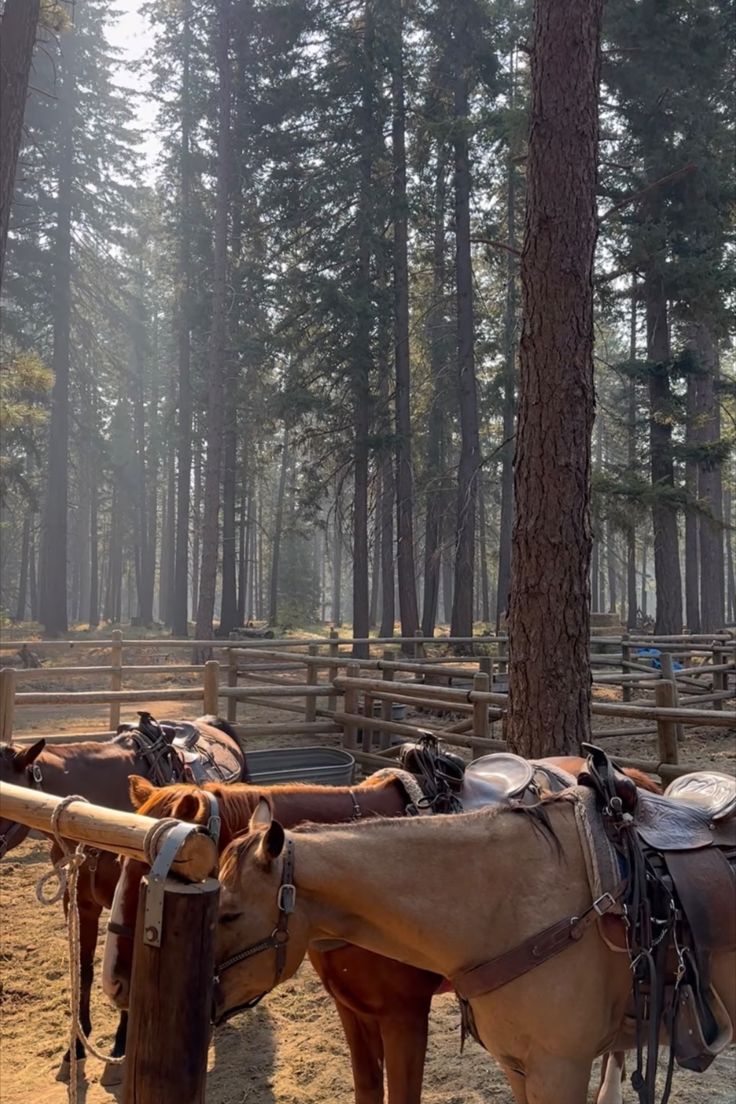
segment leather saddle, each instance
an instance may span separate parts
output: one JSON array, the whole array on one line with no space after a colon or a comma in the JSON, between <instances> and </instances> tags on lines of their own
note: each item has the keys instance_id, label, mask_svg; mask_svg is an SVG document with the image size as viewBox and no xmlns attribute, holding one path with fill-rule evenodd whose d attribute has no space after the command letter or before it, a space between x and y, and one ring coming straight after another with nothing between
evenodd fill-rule
<instances>
[{"instance_id":1,"label":"leather saddle","mask_svg":"<svg viewBox=\"0 0 736 1104\"><path fill-rule=\"evenodd\" d=\"M150 754L155 755L155 773L160 784L182 780L201 785L206 782L236 782L242 775L242 763L227 744L207 737L195 724L187 721L165 719L159 722L154 719L149 712L139 712L139 721L137 725L128 724L119 726L118 733L142 737ZM160 779L160 758L156 753L163 748L170 773L168 778Z\"/></svg>"},{"instance_id":2,"label":"leather saddle","mask_svg":"<svg viewBox=\"0 0 736 1104\"><path fill-rule=\"evenodd\" d=\"M674 781L663 796L635 789L633 801L624 802L621 797L621 775L603 750L586 745L588 772L579 779L596 790L608 834L627 864L630 900L644 901L650 917L668 937L665 949L669 976L663 984L670 996L673 1021L672 1042L679 1065L701 1072L730 1041L734 1030L722 1003L710 985L710 958L714 951L736 951L736 778L710 771L692 773Z\"/></svg>"}]
</instances>

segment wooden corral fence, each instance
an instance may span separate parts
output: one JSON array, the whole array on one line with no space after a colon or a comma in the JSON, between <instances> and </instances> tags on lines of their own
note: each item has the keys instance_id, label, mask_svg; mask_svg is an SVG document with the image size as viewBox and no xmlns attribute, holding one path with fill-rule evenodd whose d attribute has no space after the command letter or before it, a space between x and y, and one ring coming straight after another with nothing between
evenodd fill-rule
<instances>
[{"instance_id":1,"label":"wooden corral fence","mask_svg":"<svg viewBox=\"0 0 736 1104\"><path fill-rule=\"evenodd\" d=\"M200 702L204 713L224 712L241 736L341 735L344 744L367 771L384 765L396 751L396 740L415 739L420 730L435 730L446 742L469 750L472 757L505 748L502 725L497 733L493 726L503 720L507 705L508 649L506 636L454 638L342 638L333 630L328 638L209 641L173 640L168 638L125 640L117 633L111 641L33 642L34 649L105 647L115 649L116 663L101 667L56 667L0 672L0 739L8 740L13 732L15 709L28 705L77 705L104 703L119 711L120 704L163 700ZM687 725L736 727L736 714L725 705L734 695L736 633L729 631L717 634L657 637L622 634L596 635L590 641L594 688L620 690L621 701L593 700L593 715L627 719L631 724L596 731L595 740L631 735L656 737L657 759L629 761L631 765L668 777L693 769L679 762L681 740ZM211 647L222 659L199 664L123 665L123 649L159 648L167 650ZM109 673L116 683L109 690L33 692L18 688L41 673L48 677ZM123 681L140 674L201 674L201 685L147 690L123 688ZM264 706L275 715L289 714L286 720L238 724L238 703ZM406 723L406 710L428 712L434 717L428 724ZM369 653L367 659L353 657L356 643ZM74 738L107 738L111 731ZM642 649L657 649L657 657L641 654ZM50 736L51 742L70 736ZM21 646L5 642L3 648Z\"/></svg>"},{"instance_id":2,"label":"wooden corral fence","mask_svg":"<svg viewBox=\"0 0 736 1104\"><path fill-rule=\"evenodd\" d=\"M0 816L92 847L127 855L152 864L151 874L144 880L136 926L122 1104L204 1104L211 998L214 973L214 932L219 884L211 875L217 865L217 844L197 825L157 821L131 813L118 812L77 800L65 805L62 799L0 782ZM169 868L177 878L166 876Z\"/></svg>"}]
</instances>

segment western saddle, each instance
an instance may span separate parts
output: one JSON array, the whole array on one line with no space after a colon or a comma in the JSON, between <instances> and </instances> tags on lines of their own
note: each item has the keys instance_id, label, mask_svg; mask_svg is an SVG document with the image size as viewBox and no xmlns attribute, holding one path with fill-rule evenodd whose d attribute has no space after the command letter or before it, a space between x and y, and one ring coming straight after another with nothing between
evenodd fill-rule
<instances>
[{"instance_id":1,"label":"western saddle","mask_svg":"<svg viewBox=\"0 0 736 1104\"><path fill-rule=\"evenodd\" d=\"M190 782L200 785L208 781L231 782L240 779L243 766L229 748L208 738L196 725L188 721L168 720L156 721L149 712L139 712L138 724L120 724L116 738L133 739L149 763L152 777L158 785L165 785L178 781Z\"/></svg>"}]
</instances>

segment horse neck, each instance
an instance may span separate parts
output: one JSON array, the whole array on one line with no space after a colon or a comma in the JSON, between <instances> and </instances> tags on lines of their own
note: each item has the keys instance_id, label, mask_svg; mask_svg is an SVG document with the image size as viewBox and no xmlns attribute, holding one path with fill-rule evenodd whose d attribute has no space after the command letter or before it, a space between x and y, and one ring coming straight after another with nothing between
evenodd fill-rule
<instances>
[{"instance_id":1,"label":"horse neck","mask_svg":"<svg viewBox=\"0 0 736 1104\"><path fill-rule=\"evenodd\" d=\"M310 939L341 938L380 953L448 976L468 964L503 952L548 924L590 905L584 866L573 819L560 808L552 816L564 857L564 866L548 836L523 815L478 813L460 817L419 818L293 834L295 880L308 916Z\"/></svg>"},{"instance_id":2,"label":"horse neck","mask_svg":"<svg viewBox=\"0 0 736 1104\"><path fill-rule=\"evenodd\" d=\"M103 745L81 742L44 749L37 759L42 778L40 788L45 792L62 797L78 793L94 803L125 811L131 807L128 790L128 778L135 773L146 773L145 766L138 756L136 749L110 743Z\"/></svg>"},{"instance_id":3,"label":"horse neck","mask_svg":"<svg viewBox=\"0 0 736 1104\"><path fill-rule=\"evenodd\" d=\"M398 786L392 782L384 786L349 787L325 787L315 792L308 789L282 790L276 789L269 791L275 819L288 828L309 820L325 824L340 823L365 817L397 817L404 813L405 801ZM356 817L356 806L360 813Z\"/></svg>"}]
</instances>

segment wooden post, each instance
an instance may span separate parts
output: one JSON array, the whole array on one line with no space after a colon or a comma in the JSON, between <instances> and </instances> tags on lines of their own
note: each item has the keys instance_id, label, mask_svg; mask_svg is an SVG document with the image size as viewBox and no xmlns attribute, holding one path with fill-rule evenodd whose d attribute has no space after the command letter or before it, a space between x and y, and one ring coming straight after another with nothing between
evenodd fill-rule
<instances>
[{"instance_id":1,"label":"wooden post","mask_svg":"<svg viewBox=\"0 0 736 1104\"><path fill-rule=\"evenodd\" d=\"M344 690L344 709L345 713L354 715L358 714L359 693L358 689L352 686ZM357 728L354 722L345 721L343 725L343 745L347 748L357 748ZM356 663L347 663L347 677L352 679L360 676L360 666Z\"/></svg>"},{"instance_id":2,"label":"wooden post","mask_svg":"<svg viewBox=\"0 0 736 1104\"><path fill-rule=\"evenodd\" d=\"M714 672L713 677L713 693L727 690L728 672ZM728 652L714 647L712 653L714 665L722 665L728 661ZM720 700L715 700L712 707L716 710L723 710L723 702Z\"/></svg>"},{"instance_id":3,"label":"wooden post","mask_svg":"<svg viewBox=\"0 0 736 1104\"><path fill-rule=\"evenodd\" d=\"M671 719L657 718L657 730L659 753L659 758L661 762L669 764L677 764L679 760L677 738L677 726ZM655 692L656 707L673 708L675 693L673 682L663 679L656 684Z\"/></svg>"},{"instance_id":4,"label":"wooden post","mask_svg":"<svg viewBox=\"0 0 736 1104\"><path fill-rule=\"evenodd\" d=\"M122 631L117 629L111 631L111 666L113 670L111 676L111 691L118 691L122 690L122 661L123 657L122 644ZM111 731L116 731L120 723L120 705L117 701L110 704L109 721L109 727Z\"/></svg>"},{"instance_id":5,"label":"wooden post","mask_svg":"<svg viewBox=\"0 0 736 1104\"><path fill-rule=\"evenodd\" d=\"M316 719L317 698L313 696L308 696L305 701L305 723L314 723ZM318 668L315 663L311 663L307 666L306 673L306 682L310 687L318 684ZM319 656L318 644L310 644L308 647L308 654L313 657Z\"/></svg>"},{"instance_id":6,"label":"wooden post","mask_svg":"<svg viewBox=\"0 0 736 1104\"><path fill-rule=\"evenodd\" d=\"M237 654L232 649L228 649L228 670L227 683L228 687L238 687L238 661ZM237 722L237 706L238 702L236 697L227 697L227 718L228 722L233 724Z\"/></svg>"},{"instance_id":7,"label":"wooden post","mask_svg":"<svg viewBox=\"0 0 736 1104\"><path fill-rule=\"evenodd\" d=\"M12 668L3 668L0 672L0 743L11 743L13 733L16 683L16 671Z\"/></svg>"},{"instance_id":8,"label":"wooden post","mask_svg":"<svg viewBox=\"0 0 736 1104\"><path fill-rule=\"evenodd\" d=\"M414 658L420 662L425 656L424 646L421 640L423 633L421 629L416 629L414 636L419 639L414 645Z\"/></svg>"},{"instance_id":9,"label":"wooden post","mask_svg":"<svg viewBox=\"0 0 736 1104\"><path fill-rule=\"evenodd\" d=\"M473 701L473 725L472 729L473 737L485 740L489 739L490 728L487 701ZM477 672L473 678L473 691L489 692L489 676L484 672ZM485 752L480 745L471 744L471 755L474 760Z\"/></svg>"},{"instance_id":10,"label":"wooden post","mask_svg":"<svg viewBox=\"0 0 736 1104\"><path fill-rule=\"evenodd\" d=\"M335 628L331 628L330 632L329 655L330 659L337 659L339 655L339 649L338 645L339 637L339 633ZM327 707L330 711L335 711L337 706L337 699L335 694L331 694L328 698ZM328 670L328 676L330 683L338 675L339 671L338 667L330 666Z\"/></svg>"},{"instance_id":11,"label":"wooden post","mask_svg":"<svg viewBox=\"0 0 736 1104\"><path fill-rule=\"evenodd\" d=\"M392 700L383 700L381 706L381 717L384 721L391 722L393 718ZM385 750L389 748L391 740L391 733L387 730L381 730L379 734L379 746L381 750ZM393 669L384 669L382 671L382 681L385 683L390 683L394 681L395 673ZM384 648L382 655L383 660L390 661L395 658L395 654L392 648Z\"/></svg>"},{"instance_id":12,"label":"wooden post","mask_svg":"<svg viewBox=\"0 0 736 1104\"><path fill-rule=\"evenodd\" d=\"M203 688L203 709L205 714L217 716L219 707L219 662L215 660L209 660L204 665Z\"/></svg>"},{"instance_id":13,"label":"wooden post","mask_svg":"<svg viewBox=\"0 0 736 1104\"><path fill-rule=\"evenodd\" d=\"M660 657L662 678L670 682L672 687L672 703L674 707L679 707L679 692L675 676L672 653L662 651ZM675 723L676 737L676 747L679 746L679 742L684 739L684 726L680 723Z\"/></svg>"},{"instance_id":14,"label":"wooden post","mask_svg":"<svg viewBox=\"0 0 736 1104\"><path fill-rule=\"evenodd\" d=\"M622 634L621 648L622 654L622 674L626 675L630 672L628 665L631 658L631 648L629 642L629 633ZM625 683L622 686L622 700L629 703L632 699L632 689L631 684Z\"/></svg>"},{"instance_id":15,"label":"wooden post","mask_svg":"<svg viewBox=\"0 0 736 1104\"><path fill-rule=\"evenodd\" d=\"M508 668L508 642L507 637L498 641L498 671L499 675L506 675Z\"/></svg>"},{"instance_id":16,"label":"wooden post","mask_svg":"<svg viewBox=\"0 0 736 1104\"><path fill-rule=\"evenodd\" d=\"M161 947L149 946L144 941L144 919L148 880L144 876L141 886L131 980L131 993L122 1104L204 1104L214 965L214 934L220 884L213 878L192 885L168 879L164 883Z\"/></svg>"}]
</instances>

